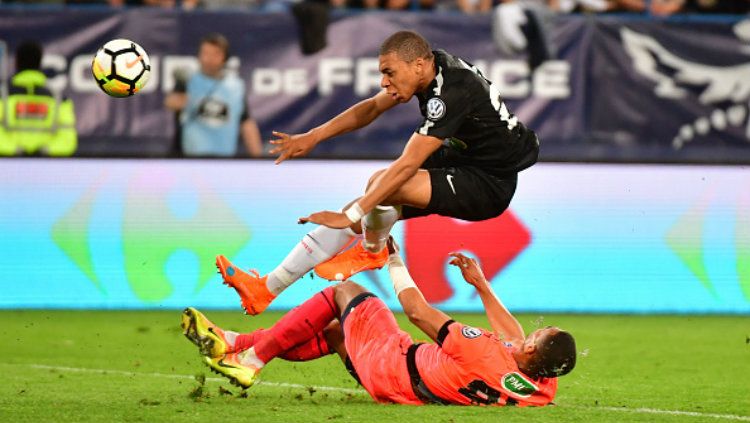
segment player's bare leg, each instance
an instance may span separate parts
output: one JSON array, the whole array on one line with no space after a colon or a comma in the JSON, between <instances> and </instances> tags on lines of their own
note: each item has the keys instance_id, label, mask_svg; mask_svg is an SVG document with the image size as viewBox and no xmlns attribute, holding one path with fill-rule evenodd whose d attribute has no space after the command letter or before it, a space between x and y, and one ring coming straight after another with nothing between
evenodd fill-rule
<instances>
[{"instance_id":1,"label":"player's bare leg","mask_svg":"<svg viewBox=\"0 0 750 423\"><path fill-rule=\"evenodd\" d=\"M345 308L349 305L354 298L361 294L369 292L364 287L352 281L348 280L340 284L334 286L334 301L341 314L345 313Z\"/></svg>"},{"instance_id":2,"label":"player's bare leg","mask_svg":"<svg viewBox=\"0 0 750 423\"><path fill-rule=\"evenodd\" d=\"M359 272L366 270L378 269L384 266L388 258L388 254L385 248L391 230L396 221L400 218L400 205L407 205L419 208L427 208L431 197L431 186L430 175L427 170L421 169L385 201L383 205L379 205L361 219L361 226L364 240L329 260L316 266L315 271L318 276L330 280L344 280ZM375 173L369 182L368 188L385 172L382 170ZM360 226L356 222L352 227Z\"/></svg>"}]
</instances>

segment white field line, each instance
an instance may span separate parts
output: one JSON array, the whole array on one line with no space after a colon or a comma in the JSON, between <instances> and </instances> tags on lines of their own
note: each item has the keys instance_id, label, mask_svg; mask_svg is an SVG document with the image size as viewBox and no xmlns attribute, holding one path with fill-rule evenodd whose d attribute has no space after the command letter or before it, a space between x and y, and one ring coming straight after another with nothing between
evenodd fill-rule
<instances>
[{"instance_id":1,"label":"white field line","mask_svg":"<svg viewBox=\"0 0 750 423\"><path fill-rule=\"evenodd\" d=\"M91 373L96 373L105 375L140 376L145 376L163 378L196 380L195 376L187 375L157 373L133 372L117 370L99 369L43 365L39 364L32 364L27 366L34 368L61 371ZM287 388L314 389L317 391L330 391L354 394L368 394L364 389L353 389L340 387L318 386L265 381L258 381L256 384L265 386ZM213 377L206 377L205 380L215 382L228 382L228 379Z\"/></svg>"},{"instance_id":2,"label":"white field line","mask_svg":"<svg viewBox=\"0 0 750 423\"><path fill-rule=\"evenodd\" d=\"M750 421L750 416L745 416L729 414L704 413L687 411L655 409L649 408L629 408L619 407L599 406L591 407L580 407L580 408L604 410L645 414L659 414L692 417L703 417L741 421Z\"/></svg>"},{"instance_id":3,"label":"white field line","mask_svg":"<svg viewBox=\"0 0 750 423\"><path fill-rule=\"evenodd\" d=\"M600 410L640 414L655 414L719 419L750 422L750 416L746 416L730 414L704 413L688 411L645 408L635 408L600 406L563 406L569 408ZM39 369L70 372L93 373L105 375L138 376L190 380L195 380L195 377L190 375L137 372L114 370L71 367L36 364L29 364L28 367ZM368 394L362 389L355 389L339 387L306 385L290 383L259 381L259 385L271 387L307 389L313 388L317 391L328 391L352 394ZM220 382L225 382L226 379L214 377L206 377L205 381Z\"/></svg>"}]
</instances>

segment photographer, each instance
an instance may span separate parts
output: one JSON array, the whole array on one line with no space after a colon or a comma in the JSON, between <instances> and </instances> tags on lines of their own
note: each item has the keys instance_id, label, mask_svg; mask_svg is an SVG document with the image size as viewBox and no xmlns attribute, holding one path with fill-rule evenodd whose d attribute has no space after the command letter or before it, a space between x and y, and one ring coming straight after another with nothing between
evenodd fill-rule
<instances>
[{"instance_id":1,"label":"photographer","mask_svg":"<svg viewBox=\"0 0 750 423\"><path fill-rule=\"evenodd\" d=\"M178 80L175 90L165 98L165 106L169 109L180 113L180 145L183 156L216 156L229 157L237 155L238 140L241 136L247 151L252 158L262 156L262 143L257 124L251 117L248 109L245 84L240 78L226 71L225 66L229 56L229 43L222 34L209 34L201 40L198 56L200 70L182 80Z\"/></svg>"}]
</instances>

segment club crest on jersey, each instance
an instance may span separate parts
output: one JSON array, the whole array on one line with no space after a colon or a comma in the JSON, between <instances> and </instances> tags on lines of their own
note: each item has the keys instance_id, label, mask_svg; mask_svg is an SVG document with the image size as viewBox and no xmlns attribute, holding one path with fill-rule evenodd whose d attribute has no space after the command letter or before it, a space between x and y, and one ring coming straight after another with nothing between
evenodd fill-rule
<instances>
[{"instance_id":1,"label":"club crest on jersey","mask_svg":"<svg viewBox=\"0 0 750 423\"><path fill-rule=\"evenodd\" d=\"M520 373L514 372L503 375L501 380L501 384L503 388L515 394L520 397L528 397L538 390L538 387L524 377Z\"/></svg>"},{"instance_id":2,"label":"club crest on jersey","mask_svg":"<svg viewBox=\"0 0 750 423\"><path fill-rule=\"evenodd\" d=\"M439 120L445 115L446 109L445 103L441 99L437 97L433 97L428 100L426 107L427 118L433 121Z\"/></svg>"},{"instance_id":3,"label":"club crest on jersey","mask_svg":"<svg viewBox=\"0 0 750 423\"><path fill-rule=\"evenodd\" d=\"M477 338L477 337L481 336L482 333L480 329L468 326L464 326L461 330L463 336L469 339Z\"/></svg>"}]
</instances>

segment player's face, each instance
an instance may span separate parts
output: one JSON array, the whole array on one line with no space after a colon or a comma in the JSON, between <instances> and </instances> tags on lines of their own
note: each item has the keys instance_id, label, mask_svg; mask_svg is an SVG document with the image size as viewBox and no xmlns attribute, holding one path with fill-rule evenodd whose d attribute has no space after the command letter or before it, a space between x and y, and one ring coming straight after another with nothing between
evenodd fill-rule
<instances>
[{"instance_id":1,"label":"player's face","mask_svg":"<svg viewBox=\"0 0 750 423\"><path fill-rule=\"evenodd\" d=\"M523 344L522 349L527 346L535 346L539 345L540 341L547 336L559 332L559 328L548 326L543 328L538 329L533 332L525 339Z\"/></svg>"},{"instance_id":2,"label":"player's face","mask_svg":"<svg viewBox=\"0 0 750 423\"><path fill-rule=\"evenodd\" d=\"M224 66L225 58L224 51L219 47L213 44L203 42L200 47L198 57L202 73L209 76L215 76L220 73Z\"/></svg>"},{"instance_id":3,"label":"player's face","mask_svg":"<svg viewBox=\"0 0 750 423\"><path fill-rule=\"evenodd\" d=\"M379 57L379 68L382 75L381 85L392 98L398 102L403 103L408 102L417 91L419 87L422 76L424 65L424 59L417 59L411 62L407 62L399 58L396 52L392 52Z\"/></svg>"}]
</instances>

